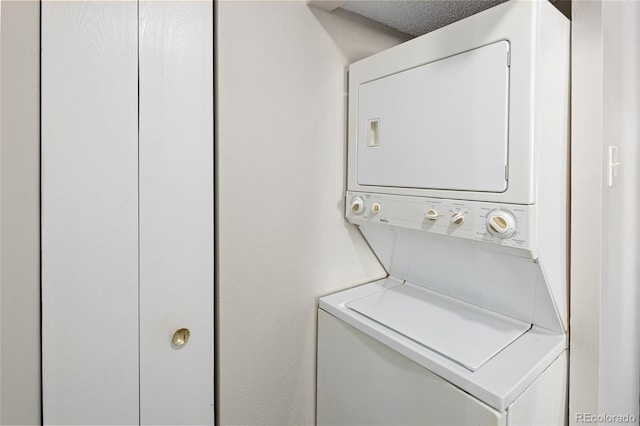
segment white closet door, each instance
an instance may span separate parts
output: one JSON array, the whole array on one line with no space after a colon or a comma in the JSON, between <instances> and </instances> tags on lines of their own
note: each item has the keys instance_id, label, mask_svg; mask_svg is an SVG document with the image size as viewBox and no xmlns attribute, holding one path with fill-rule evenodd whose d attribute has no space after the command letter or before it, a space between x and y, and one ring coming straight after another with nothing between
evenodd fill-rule
<instances>
[{"instance_id":1,"label":"white closet door","mask_svg":"<svg viewBox=\"0 0 640 426\"><path fill-rule=\"evenodd\" d=\"M140 1L140 334L140 396L142 424L214 424L214 336L213 193L213 6L211 1ZM191 334L188 342L180 349L171 345L171 336L179 328L188 328Z\"/></svg>"},{"instance_id":2,"label":"white closet door","mask_svg":"<svg viewBox=\"0 0 640 426\"><path fill-rule=\"evenodd\" d=\"M43 408L45 424L137 424L139 419L138 346L138 126L137 39L138 27L136 2L42 1L42 177L42 220Z\"/></svg>"}]
</instances>

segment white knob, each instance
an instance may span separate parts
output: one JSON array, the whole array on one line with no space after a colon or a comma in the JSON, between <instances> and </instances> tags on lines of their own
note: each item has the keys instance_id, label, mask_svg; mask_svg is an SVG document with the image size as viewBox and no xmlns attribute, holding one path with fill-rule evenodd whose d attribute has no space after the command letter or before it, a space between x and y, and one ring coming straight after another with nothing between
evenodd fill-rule
<instances>
[{"instance_id":1,"label":"white knob","mask_svg":"<svg viewBox=\"0 0 640 426\"><path fill-rule=\"evenodd\" d=\"M377 202L373 204L371 210L374 214L378 214L381 210L381 206L379 202L378 204Z\"/></svg>"},{"instance_id":2,"label":"white knob","mask_svg":"<svg viewBox=\"0 0 640 426\"><path fill-rule=\"evenodd\" d=\"M453 214L451 218L451 223L458 226L463 224L465 219L464 217L464 213L458 212L457 212Z\"/></svg>"},{"instance_id":3,"label":"white knob","mask_svg":"<svg viewBox=\"0 0 640 426\"><path fill-rule=\"evenodd\" d=\"M486 221L487 229L491 234L500 238L509 238L515 232L516 226L515 218L511 213L501 210L493 210L487 216Z\"/></svg>"},{"instance_id":4,"label":"white knob","mask_svg":"<svg viewBox=\"0 0 640 426\"><path fill-rule=\"evenodd\" d=\"M358 215L362 213L364 210L364 202L361 197L356 197L352 199L351 204L351 209L353 213Z\"/></svg>"},{"instance_id":5,"label":"white knob","mask_svg":"<svg viewBox=\"0 0 640 426\"><path fill-rule=\"evenodd\" d=\"M438 212L434 209L431 209L426 212L425 213L425 217L432 221L433 221L437 220L439 216Z\"/></svg>"}]
</instances>

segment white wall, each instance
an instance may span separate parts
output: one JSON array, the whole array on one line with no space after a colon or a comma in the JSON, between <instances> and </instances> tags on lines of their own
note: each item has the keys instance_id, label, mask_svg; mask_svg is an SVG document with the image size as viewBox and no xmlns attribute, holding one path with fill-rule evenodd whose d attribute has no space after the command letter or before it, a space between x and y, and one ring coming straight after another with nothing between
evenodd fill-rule
<instances>
[{"instance_id":1,"label":"white wall","mask_svg":"<svg viewBox=\"0 0 640 426\"><path fill-rule=\"evenodd\" d=\"M640 5L636 2L581 1L573 3L572 74L572 216L570 412L570 424L580 424L576 415L581 413L635 416L635 424L639 423L640 348L639 299L639 257L640 228L638 224L640 176L637 169L640 162L638 119L640 115L640 54ZM612 186L608 186L608 149L610 145L619 147L619 176Z\"/></svg>"},{"instance_id":2,"label":"white wall","mask_svg":"<svg viewBox=\"0 0 640 426\"><path fill-rule=\"evenodd\" d=\"M307 7L303 1L275 2L219 1L217 22L218 170L219 277L218 284L219 420L223 424L313 424L315 406L316 300L318 296L382 276L384 272L356 229L343 219L343 195L345 180L346 65L396 44L404 37L344 12L329 13Z\"/></svg>"},{"instance_id":3,"label":"white wall","mask_svg":"<svg viewBox=\"0 0 640 426\"><path fill-rule=\"evenodd\" d=\"M598 408L597 396L600 335L600 311L599 298L601 267L602 221L602 38L601 5L599 1L573 2L572 21L572 73L571 198L570 333L570 351L569 410L570 424L576 424L576 413L597 412Z\"/></svg>"},{"instance_id":4,"label":"white wall","mask_svg":"<svg viewBox=\"0 0 640 426\"><path fill-rule=\"evenodd\" d=\"M603 201L603 261L601 291L601 361L599 398L601 411L607 413L633 414L638 425L640 421L639 401L640 391L640 305L639 301L640 269L640 227L637 222L640 209L640 174L638 170L640 163L640 134L638 121L640 117L640 3L635 1L619 2L603 1L603 136L603 155L605 162ZM611 144L618 147L619 162L618 176L611 187L607 186L608 148Z\"/></svg>"},{"instance_id":5,"label":"white wall","mask_svg":"<svg viewBox=\"0 0 640 426\"><path fill-rule=\"evenodd\" d=\"M1 10L0 33L0 74L1 78L0 117L0 360L0 424L40 424L40 294L39 269L39 1L4 1L0 3Z\"/></svg>"}]
</instances>

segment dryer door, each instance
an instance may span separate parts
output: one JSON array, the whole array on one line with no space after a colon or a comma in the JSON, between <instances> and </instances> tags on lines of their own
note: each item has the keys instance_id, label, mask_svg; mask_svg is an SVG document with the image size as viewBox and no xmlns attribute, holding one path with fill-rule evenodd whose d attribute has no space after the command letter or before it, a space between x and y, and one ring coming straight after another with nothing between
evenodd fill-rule
<instances>
[{"instance_id":1,"label":"dryer door","mask_svg":"<svg viewBox=\"0 0 640 426\"><path fill-rule=\"evenodd\" d=\"M357 180L360 185L489 192L504 192L507 188L509 76L509 42L504 40L363 84L358 89Z\"/></svg>"}]
</instances>

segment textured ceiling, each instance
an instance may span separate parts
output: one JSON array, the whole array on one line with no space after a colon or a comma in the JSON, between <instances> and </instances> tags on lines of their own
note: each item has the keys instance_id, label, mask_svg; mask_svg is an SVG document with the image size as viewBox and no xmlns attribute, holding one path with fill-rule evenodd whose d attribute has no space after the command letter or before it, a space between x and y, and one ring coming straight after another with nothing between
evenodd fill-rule
<instances>
[{"instance_id":1,"label":"textured ceiling","mask_svg":"<svg viewBox=\"0 0 640 426\"><path fill-rule=\"evenodd\" d=\"M366 17L408 34L418 36L467 17L501 3L506 0L350 0L343 3L341 7L346 10Z\"/></svg>"}]
</instances>

